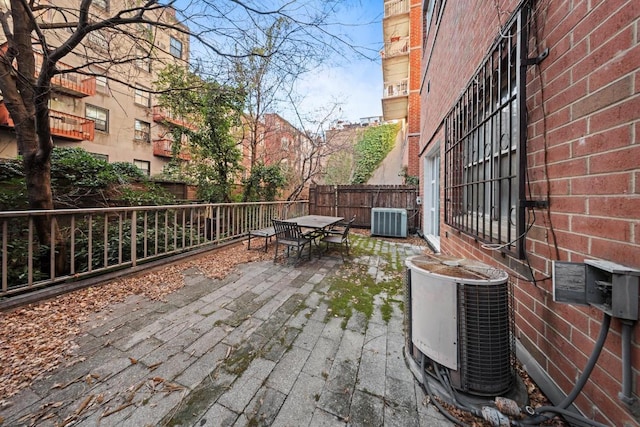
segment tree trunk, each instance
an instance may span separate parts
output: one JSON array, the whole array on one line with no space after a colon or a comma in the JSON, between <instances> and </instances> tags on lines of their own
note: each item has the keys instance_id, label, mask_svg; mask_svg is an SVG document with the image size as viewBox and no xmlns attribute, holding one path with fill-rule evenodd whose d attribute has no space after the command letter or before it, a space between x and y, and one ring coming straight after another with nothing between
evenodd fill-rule
<instances>
[{"instance_id":1,"label":"tree trunk","mask_svg":"<svg viewBox=\"0 0 640 427\"><path fill-rule=\"evenodd\" d=\"M14 122L18 151L23 157L24 170L30 210L53 210L53 200L51 187L50 158L53 147L50 133L48 107L51 77L56 63L48 63L42 68L37 84L35 78L35 60L31 34L34 26L27 9L27 5L19 0L11 0L14 33L8 39L8 46L2 51L0 65L0 86L5 104ZM51 250L55 247L55 275L63 275L66 269L66 250L58 225L51 215L34 216L34 224L40 245L49 249L41 254L41 268L44 273L50 273ZM21 78L15 77L14 63Z\"/></svg>"},{"instance_id":2,"label":"tree trunk","mask_svg":"<svg viewBox=\"0 0 640 427\"><path fill-rule=\"evenodd\" d=\"M54 210L51 183L50 153L53 147L53 143L44 144L38 144L38 138L36 134L35 117L26 117L21 120L15 120L17 142L22 152L29 205L30 210ZM67 259L66 246L56 220L50 215L38 215L33 218L36 231L40 245L49 249L41 253L41 271L48 274L50 270L50 250L55 247L55 275L63 275L67 270Z\"/></svg>"}]
</instances>

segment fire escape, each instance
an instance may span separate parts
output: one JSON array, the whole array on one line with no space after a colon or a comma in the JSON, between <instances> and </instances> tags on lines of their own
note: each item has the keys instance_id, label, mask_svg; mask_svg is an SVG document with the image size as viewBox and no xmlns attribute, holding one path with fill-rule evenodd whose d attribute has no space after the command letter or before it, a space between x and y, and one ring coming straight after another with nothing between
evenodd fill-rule
<instances>
[{"instance_id":1,"label":"fire escape","mask_svg":"<svg viewBox=\"0 0 640 427\"><path fill-rule=\"evenodd\" d=\"M193 130L197 129L196 128L192 121L176 114L169 110L156 105L153 108L153 121L164 125L168 127L177 126ZM173 140L166 137L153 140L153 152L154 156L169 158L174 157L173 150ZM182 148L175 156L176 157L183 160L190 160L191 156L187 149Z\"/></svg>"}]
</instances>

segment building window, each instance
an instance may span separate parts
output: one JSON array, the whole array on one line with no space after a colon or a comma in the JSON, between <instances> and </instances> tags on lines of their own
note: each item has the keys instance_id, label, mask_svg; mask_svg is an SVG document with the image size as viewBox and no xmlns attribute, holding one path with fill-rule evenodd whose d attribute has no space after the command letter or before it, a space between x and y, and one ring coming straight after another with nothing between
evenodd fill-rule
<instances>
[{"instance_id":1,"label":"building window","mask_svg":"<svg viewBox=\"0 0 640 427\"><path fill-rule=\"evenodd\" d=\"M90 44L92 44L95 49L103 51L107 51L109 49L109 45L108 41L106 37L102 32L98 31L93 31L88 34L87 39Z\"/></svg>"},{"instance_id":2,"label":"building window","mask_svg":"<svg viewBox=\"0 0 640 427\"><path fill-rule=\"evenodd\" d=\"M142 121L136 119L134 127L134 137L135 141L142 142L150 143L150 123Z\"/></svg>"},{"instance_id":3,"label":"building window","mask_svg":"<svg viewBox=\"0 0 640 427\"><path fill-rule=\"evenodd\" d=\"M109 9L109 0L94 0L92 3L93 5L98 7L106 11L110 10Z\"/></svg>"},{"instance_id":4,"label":"building window","mask_svg":"<svg viewBox=\"0 0 640 427\"><path fill-rule=\"evenodd\" d=\"M134 98L134 102L139 105L145 106L146 107L150 107L151 103L150 102L150 96L149 92L145 89L136 88L135 91Z\"/></svg>"},{"instance_id":5,"label":"building window","mask_svg":"<svg viewBox=\"0 0 640 427\"><path fill-rule=\"evenodd\" d=\"M427 38L435 6L435 0L426 0L423 4L423 17L422 21L423 27L422 35L423 39L423 46L427 45L426 44Z\"/></svg>"},{"instance_id":6,"label":"building window","mask_svg":"<svg viewBox=\"0 0 640 427\"><path fill-rule=\"evenodd\" d=\"M136 56L134 64L138 68L146 72L151 72L151 60L148 52L143 49L138 47L136 50Z\"/></svg>"},{"instance_id":7,"label":"building window","mask_svg":"<svg viewBox=\"0 0 640 427\"><path fill-rule=\"evenodd\" d=\"M174 37L170 37L170 54L175 57L178 58L182 58L182 42Z\"/></svg>"},{"instance_id":8,"label":"building window","mask_svg":"<svg viewBox=\"0 0 640 427\"><path fill-rule=\"evenodd\" d=\"M143 172L146 176L150 176L150 163L151 162L142 160L134 159L134 165Z\"/></svg>"},{"instance_id":9,"label":"building window","mask_svg":"<svg viewBox=\"0 0 640 427\"><path fill-rule=\"evenodd\" d=\"M86 105L85 110L85 117L94 121L95 125L95 129L105 132L108 132L108 119L109 111L105 109L96 106L90 105Z\"/></svg>"},{"instance_id":10,"label":"building window","mask_svg":"<svg viewBox=\"0 0 640 427\"><path fill-rule=\"evenodd\" d=\"M524 87L526 82L517 75L520 68L520 49L526 50L525 42L520 40L520 31L522 19L522 11L515 21L509 24L490 52L445 120L445 152L444 165L445 223L486 243L496 244L499 249L519 256L523 255L523 239L525 231L525 211L519 204L524 196L524 166L520 161L520 151L525 149L526 129L520 129L520 117L526 113L521 106L526 98Z\"/></svg>"},{"instance_id":11,"label":"building window","mask_svg":"<svg viewBox=\"0 0 640 427\"><path fill-rule=\"evenodd\" d=\"M97 90L101 92L106 93L108 92L108 78L105 76L96 76L96 86Z\"/></svg>"}]
</instances>

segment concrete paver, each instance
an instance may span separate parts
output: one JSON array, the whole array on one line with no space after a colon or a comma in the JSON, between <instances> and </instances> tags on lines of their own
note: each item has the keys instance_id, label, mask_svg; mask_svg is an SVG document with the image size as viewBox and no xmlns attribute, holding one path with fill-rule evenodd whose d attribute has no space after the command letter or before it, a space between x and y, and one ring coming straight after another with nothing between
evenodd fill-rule
<instances>
[{"instance_id":1,"label":"concrete paver","mask_svg":"<svg viewBox=\"0 0 640 427\"><path fill-rule=\"evenodd\" d=\"M256 425L293 426L448 426L452 425L430 405L425 405L424 393L406 365L403 356L403 316L397 296L392 304L391 318L386 322L382 315L383 297L376 296L371 318L355 311L347 322L330 312L328 304L330 281L343 263L339 254L330 254L319 259L294 263L257 262L240 266L224 280L207 279L196 268L185 272L186 287L166 297L166 302L151 302L137 296L94 316L86 324L83 336L78 337L76 354L85 358L74 365L60 368L11 399L12 403L0 410L0 415L7 426L52 426L66 423L78 426L237 426ZM388 277L387 260L396 263L423 250L403 243L357 239L370 254L350 261L366 263L369 274L381 281Z\"/></svg>"}]
</instances>

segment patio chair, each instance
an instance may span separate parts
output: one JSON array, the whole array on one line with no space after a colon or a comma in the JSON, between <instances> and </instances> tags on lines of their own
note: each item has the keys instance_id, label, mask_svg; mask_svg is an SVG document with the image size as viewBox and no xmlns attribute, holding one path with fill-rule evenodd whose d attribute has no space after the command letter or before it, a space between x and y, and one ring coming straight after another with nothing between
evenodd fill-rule
<instances>
[{"instance_id":1,"label":"patio chair","mask_svg":"<svg viewBox=\"0 0 640 427\"><path fill-rule=\"evenodd\" d=\"M344 262L344 252L346 251L347 257L349 254L349 231L351 226L355 219L355 215L350 221L337 226L341 228L326 231L322 241L326 243L326 251L328 252L331 245L335 246L339 246L341 256Z\"/></svg>"},{"instance_id":2,"label":"patio chair","mask_svg":"<svg viewBox=\"0 0 640 427\"><path fill-rule=\"evenodd\" d=\"M344 232L345 227L347 227L347 225L352 226L356 218L356 215L353 215L351 219L348 221L338 222L340 223L335 224L330 228L326 230L323 230L324 235L342 235Z\"/></svg>"},{"instance_id":3,"label":"patio chair","mask_svg":"<svg viewBox=\"0 0 640 427\"><path fill-rule=\"evenodd\" d=\"M315 237L303 233L300 226L295 223L273 219L272 221L275 231L276 240L275 245L275 249L274 264L278 255L278 248L281 244L287 247L287 256L289 256L291 247L295 247L298 252L297 257L301 258L302 251L307 244L309 245L309 259L311 259L311 244Z\"/></svg>"}]
</instances>

